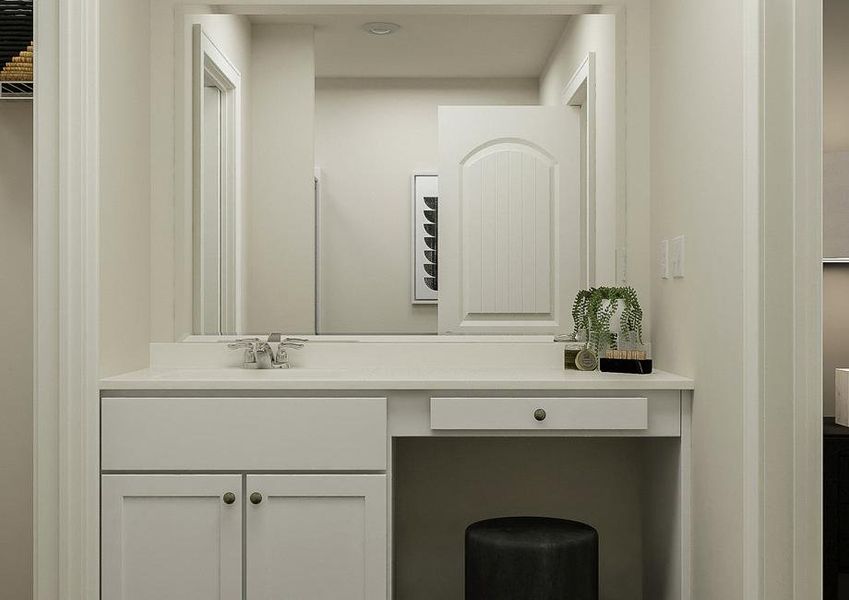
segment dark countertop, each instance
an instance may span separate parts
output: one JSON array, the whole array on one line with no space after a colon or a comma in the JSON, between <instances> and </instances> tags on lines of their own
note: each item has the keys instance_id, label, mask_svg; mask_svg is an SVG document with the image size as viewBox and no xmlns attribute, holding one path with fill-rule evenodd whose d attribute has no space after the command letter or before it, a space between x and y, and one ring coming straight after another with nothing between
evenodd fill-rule
<instances>
[{"instance_id":1,"label":"dark countertop","mask_svg":"<svg viewBox=\"0 0 849 600\"><path fill-rule=\"evenodd\" d=\"M823 419L823 433L824 437L849 437L849 427L846 427L836 424L834 417L827 417Z\"/></svg>"}]
</instances>

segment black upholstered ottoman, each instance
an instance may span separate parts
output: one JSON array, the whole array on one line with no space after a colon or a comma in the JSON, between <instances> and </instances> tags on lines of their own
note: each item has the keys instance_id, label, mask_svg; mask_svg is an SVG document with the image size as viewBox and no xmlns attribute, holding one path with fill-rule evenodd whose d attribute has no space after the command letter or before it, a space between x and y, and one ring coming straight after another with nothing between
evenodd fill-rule
<instances>
[{"instance_id":1,"label":"black upholstered ottoman","mask_svg":"<svg viewBox=\"0 0 849 600\"><path fill-rule=\"evenodd\" d=\"M471 524L465 531L465 600L598 600L598 536L595 529L583 523L568 520L540 517L508 517L485 520Z\"/></svg>"}]
</instances>

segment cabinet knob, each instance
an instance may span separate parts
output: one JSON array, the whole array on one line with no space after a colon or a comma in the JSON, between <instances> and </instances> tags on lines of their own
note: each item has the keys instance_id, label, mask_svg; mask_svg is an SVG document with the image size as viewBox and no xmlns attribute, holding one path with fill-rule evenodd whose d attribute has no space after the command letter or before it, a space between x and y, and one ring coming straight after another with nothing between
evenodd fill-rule
<instances>
[{"instance_id":1,"label":"cabinet knob","mask_svg":"<svg viewBox=\"0 0 849 600\"><path fill-rule=\"evenodd\" d=\"M544 421L547 415L545 410L541 408L537 408L534 412L533 414L534 418L538 421Z\"/></svg>"},{"instance_id":2,"label":"cabinet knob","mask_svg":"<svg viewBox=\"0 0 849 600\"><path fill-rule=\"evenodd\" d=\"M262 501L263 497L261 493L257 492L252 492L254 493L251 493L249 498L251 503L255 505L260 504Z\"/></svg>"},{"instance_id":3,"label":"cabinet knob","mask_svg":"<svg viewBox=\"0 0 849 600\"><path fill-rule=\"evenodd\" d=\"M228 505L230 505L234 504L236 500L236 495L232 492L226 492L223 496L223 502Z\"/></svg>"}]
</instances>

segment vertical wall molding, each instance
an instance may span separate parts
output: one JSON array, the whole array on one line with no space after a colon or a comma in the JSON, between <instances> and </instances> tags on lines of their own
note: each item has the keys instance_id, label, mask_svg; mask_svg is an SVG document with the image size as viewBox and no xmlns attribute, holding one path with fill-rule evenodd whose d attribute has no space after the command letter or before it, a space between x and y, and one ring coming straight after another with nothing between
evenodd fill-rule
<instances>
[{"instance_id":1,"label":"vertical wall molding","mask_svg":"<svg viewBox=\"0 0 849 600\"><path fill-rule=\"evenodd\" d=\"M759 518L761 553L758 563L745 565L761 579L757 596L743 596L773 600L822 598L822 219L822 3L793 0L752 1L760 12L761 126L761 198L759 216L763 233L760 242L762 328L759 335L762 377L759 414L762 464L758 475L762 481Z\"/></svg>"},{"instance_id":2,"label":"vertical wall molding","mask_svg":"<svg viewBox=\"0 0 849 600\"><path fill-rule=\"evenodd\" d=\"M762 75L762 0L747 0L743 5L743 151L743 245L742 251L743 299L743 390L744 394L743 421L744 436L743 445L743 598L759 600L763 597L763 578L764 574L762 516L763 494L763 364L760 346L762 325L761 294L763 283L761 267L761 250L762 246L761 217L763 202L761 181L763 164L761 148L762 130L761 108L763 96Z\"/></svg>"},{"instance_id":3,"label":"vertical wall molding","mask_svg":"<svg viewBox=\"0 0 849 600\"><path fill-rule=\"evenodd\" d=\"M36 304L35 347L35 538L34 597L38 600L86 600L99 597L98 462L98 431L99 423L97 381L98 335L98 166L99 0L47 0L37 3L36 34L35 235L35 300Z\"/></svg>"},{"instance_id":4,"label":"vertical wall molding","mask_svg":"<svg viewBox=\"0 0 849 600\"><path fill-rule=\"evenodd\" d=\"M794 471L794 598L822 598L822 347L822 72L823 26L822 3L796 0L793 4L794 28L794 165L795 179L794 200L795 294L794 298L795 326L794 362L797 366L794 390L795 442Z\"/></svg>"}]
</instances>

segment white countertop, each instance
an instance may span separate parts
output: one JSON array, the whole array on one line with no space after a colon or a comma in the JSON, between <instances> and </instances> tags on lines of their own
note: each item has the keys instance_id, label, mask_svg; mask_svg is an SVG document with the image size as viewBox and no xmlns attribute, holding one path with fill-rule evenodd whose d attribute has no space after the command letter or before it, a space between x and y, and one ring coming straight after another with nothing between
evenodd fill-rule
<instances>
[{"instance_id":1,"label":"white countertop","mask_svg":"<svg viewBox=\"0 0 849 600\"><path fill-rule=\"evenodd\" d=\"M140 370L102 379L100 383L101 390L383 390L465 390L469 389L506 390L693 390L694 380L655 369L651 375L640 375L574 371L551 367L487 368L403 367L364 367L340 369L298 367L286 370L254 370L237 367L213 368L165 368L160 367Z\"/></svg>"}]
</instances>

